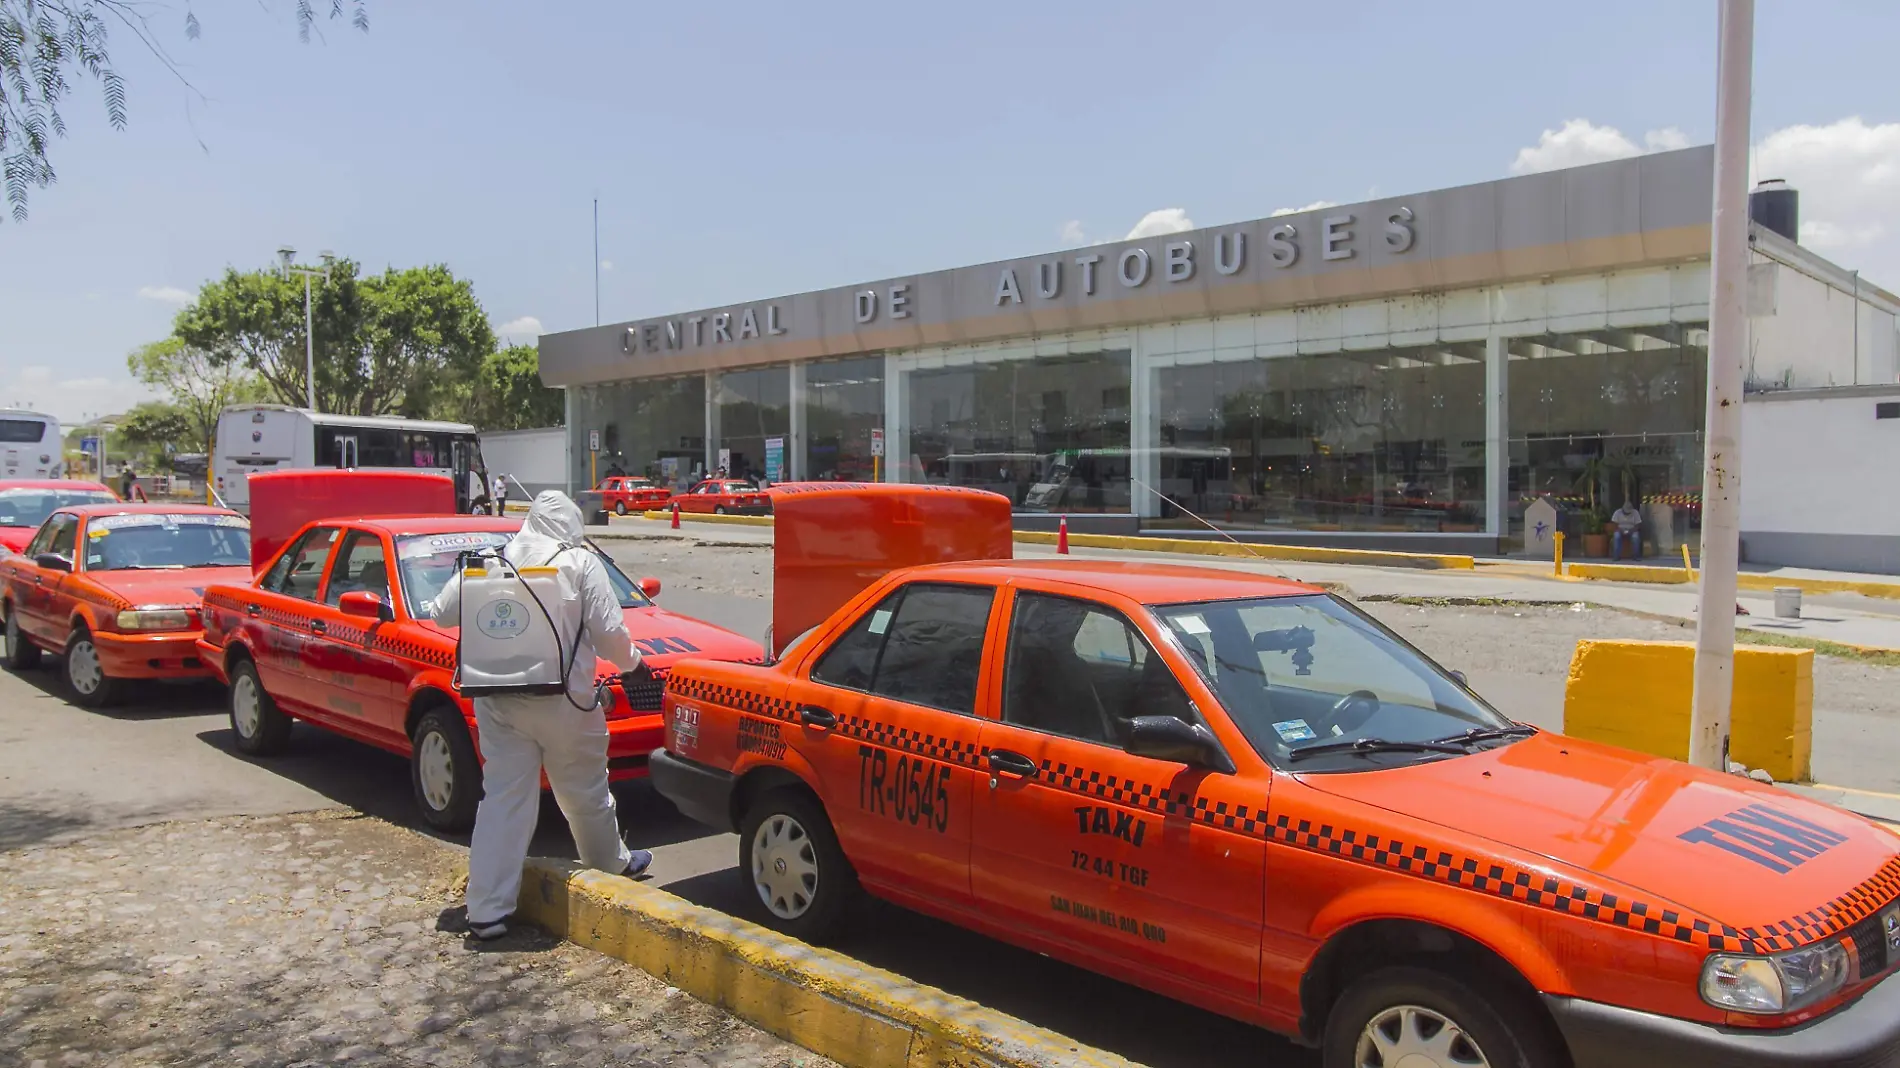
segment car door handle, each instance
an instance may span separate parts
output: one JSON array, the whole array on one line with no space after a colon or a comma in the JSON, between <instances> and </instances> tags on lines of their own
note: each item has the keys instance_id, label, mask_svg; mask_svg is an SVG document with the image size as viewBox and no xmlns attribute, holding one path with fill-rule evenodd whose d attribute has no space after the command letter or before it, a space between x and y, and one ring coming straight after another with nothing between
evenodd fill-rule
<instances>
[{"instance_id":1,"label":"car door handle","mask_svg":"<svg viewBox=\"0 0 1900 1068\"><path fill-rule=\"evenodd\" d=\"M992 774L1017 776L1023 778L1034 778L1038 772L1037 764L1026 756L1012 751L992 749L987 754L987 761Z\"/></svg>"},{"instance_id":2,"label":"car door handle","mask_svg":"<svg viewBox=\"0 0 1900 1068\"><path fill-rule=\"evenodd\" d=\"M837 719L834 713L827 709L812 705L803 705L798 707L797 712L801 722L806 725L823 729L829 729L836 726Z\"/></svg>"},{"instance_id":3,"label":"car door handle","mask_svg":"<svg viewBox=\"0 0 1900 1068\"><path fill-rule=\"evenodd\" d=\"M327 630L327 625L325 621L320 619L310 621L310 630L316 634L325 634Z\"/></svg>"}]
</instances>

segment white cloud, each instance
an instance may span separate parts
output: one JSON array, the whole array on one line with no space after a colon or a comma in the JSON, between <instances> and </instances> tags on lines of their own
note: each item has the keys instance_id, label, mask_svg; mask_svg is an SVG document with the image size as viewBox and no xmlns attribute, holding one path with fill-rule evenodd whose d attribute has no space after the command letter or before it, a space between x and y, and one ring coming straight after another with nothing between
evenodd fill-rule
<instances>
[{"instance_id":1,"label":"white cloud","mask_svg":"<svg viewBox=\"0 0 1900 1068\"><path fill-rule=\"evenodd\" d=\"M119 414L141 402L155 399L155 394L147 387L128 376L113 377L97 376L58 379L53 368L42 365L22 366L7 379L0 379L0 406L21 406L52 414L66 424L75 424L88 415Z\"/></svg>"},{"instance_id":2,"label":"white cloud","mask_svg":"<svg viewBox=\"0 0 1900 1068\"><path fill-rule=\"evenodd\" d=\"M1279 208L1270 213L1269 218L1301 213L1336 206L1336 202L1322 199L1297 208Z\"/></svg>"},{"instance_id":3,"label":"white cloud","mask_svg":"<svg viewBox=\"0 0 1900 1068\"><path fill-rule=\"evenodd\" d=\"M1183 208L1162 208L1147 213L1126 236L1125 241L1187 231L1196 227Z\"/></svg>"},{"instance_id":4,"label":"white cloud","mask_svg":"<svg viewBox=\"0 0 1900 1068\"><path fill-rule=\"evenodd\" d=\"M1060 230L1060 239L1066 247L1076 247L1085 246L1091 243L1084 231L1080 220L1069 220L1063 224Z\"/></svg>"},{"instance_id":5,"label":"white cloud","mask_svg":"<svg viewBox=\"0 0 1900 1068\"><path fill-rule=\"evenodd\" d=\"M614 269L614 265L613 261L606 259L599 260L600 269L604 271L611 271Z\"/></svg>"},{"instance_id":6,"label":"white cloud","mask_svg":"<svg viewBox=\"0 0 1900 1068\"><path fill-rule=\"evenodd\" d=\"M1687 147L1689 142L1686 134L1674 126L1648 131L1641 146L1614 127L1596 125L1586 118L1568 119L1559 129L1543 131L1537 144L1520 149L1510 166L1511 174L1528 174L1631 157L1651 152L1672 150Z\"/></svg>"},{"instance_id":7,"label":"white cloud","mask_svg":"<svg viewBox=\"0 0 1900 1068\"><path fill-rule=\"evenodd\" d=\"M173 305L181 307L193 303L196 295L183 289L170 286L143 286L136 292L139 298Z\"/></svg>"},{"instance_id":8,"label":"white cloud","mask_svg":"<svg viewBox=\"0 0 1900 1068\"><path fill-rule=\"evenodd\" d=\"M1800 193L1801 242L1828 256L1852 249L1857 261L1846 266L1863 266L1877 273L1875 281L1890 286L1900 282L1900 122L1869 126L1857 115L1823 126L1797 125L1774 131L1757 144L1754 156L1755 179L1783 179Z\"/></svg>"},{"instance_id":9,"label":"white cloud","mask_svg":"<svg viewBox=\"0 0 1900 1068\"><path fill-rule=\"evenodd\" d=\"M495 327L496 334L504 340L517 343L527 343L535 341L540 335L546 332L540 320L532 316L522 316Z\"/></svg>"}]
</instances>

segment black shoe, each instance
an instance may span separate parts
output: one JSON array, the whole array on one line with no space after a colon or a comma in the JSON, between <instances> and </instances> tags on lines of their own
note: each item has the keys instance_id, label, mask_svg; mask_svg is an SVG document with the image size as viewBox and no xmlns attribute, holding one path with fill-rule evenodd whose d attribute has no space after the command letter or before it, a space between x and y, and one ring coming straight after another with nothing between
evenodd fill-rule
<instances>
[{"instance_id":1,"label":"black shoe","mask_svg":"<svg viewBox=\"0 0 1900 1068\"><path fill-rule=\"evenodd\" d=\"M653 860L653 854L646 850L632 850L630 862L622 874L625 878L638 879L644 875L650 867Z\"/></svg>"},{"instance_id":2,"label":"black shoe","mask_svg":"<svg viewBox=\"0 0 1900 1068\"><path fill-rule=\"evenodd\" d=\"M470 921L467 926L467 934L476 940L485 942L499 939L508 933L507 921L513 917L510 915L493 921L481 922Z\"/></svg>"}]
</instances>

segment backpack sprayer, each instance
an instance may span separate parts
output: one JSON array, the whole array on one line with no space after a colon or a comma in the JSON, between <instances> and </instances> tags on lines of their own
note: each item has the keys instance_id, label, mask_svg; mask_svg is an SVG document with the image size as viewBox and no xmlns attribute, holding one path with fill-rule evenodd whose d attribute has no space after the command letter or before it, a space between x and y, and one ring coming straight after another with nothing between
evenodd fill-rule
<instances>
[{"instance_id":1,"label":"backpack sprayer","mask_svg":"<svg viewBox=\"0 0 1900 1068\"><path fill-rule=\"evenodd\" d=\"M576 546L564 546L540 566L517 566L495 549L461 554L457 565L461 583L458 623L456 682L461 692L470 697L513 695L563 696L578 709L589 712L611 696L597 691L594 706L585 706L574 700L566 684L577 658L585 622L580 594L571 576L554 565L555 558ZM634 674L651 675L643 661Z\"/></svg>"}]
</instances>

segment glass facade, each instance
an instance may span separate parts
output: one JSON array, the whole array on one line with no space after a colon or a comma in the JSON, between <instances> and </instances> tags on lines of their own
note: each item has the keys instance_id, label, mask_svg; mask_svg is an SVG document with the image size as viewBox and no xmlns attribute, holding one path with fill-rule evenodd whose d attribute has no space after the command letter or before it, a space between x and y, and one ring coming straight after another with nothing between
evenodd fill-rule
<instances>
[{"instance_id":1,"label":"glass facade","mask_svg":"<svg viewBox=\"0 0 1900 1068\"><path fill-rule=\"evenodd\" d=\"M594 485L610 474L641 475L684 488L705 471L705 376L694 375L671 378L647 379L569 388L572 479L576 488ZM598 430L602 439L599 455L589 458L588 432Z\"/></svg>"},{"instance_id":2,"label":"glass facade","mask_svg":"<svg viewBox=\"0 0 1900 1068\"><path fill-rule=\"evenodd\" d=\"M728 475L758 482L767 478L767 444L770 439L778 438L784 451L782 463L789 463L791 444L791 402L790 371L788 365L726 372L717 375L714 399L715 464L720 463L719 454L725 453ZM778 479L785 482L794 476L782 469Z\"/></svg>"},{"instance_id":3,"label":"glass facade","mask_svg":"<svg viewBox=\"0 0 1900 1068\"><path fill-rule=\"evenodd\" d=\"M867 481L873 479L872 432L885 426L885 362L882 356L812 363L805 368L804 411L805 459L799 478L816 481Z\"/></svg>"},{"instance_id":4,"label":"glass facade","mask_svg":"<svg viewBox=\"0 0 1900 1068\"><path fill-rule=\"evenodd\" d=\"M1157 372L1159 515L1150 526L1201 527L1201 520L1236 529L1418 533L1477 532L1486 524L1485 342L1480 341L1354 352L1292 356L1163 368Z\"/></svg>"},{"instance_id":5,"label":"glass facade","mask_svg":"<svg viewBox=\"0 0 1900 1068\"><path fill-rule=\"evenodd\" d=\"M1525 507L1540 497L1581 518L1593 506L1606 517L1628 498L1644 512L1646 554L1666 553L1699 537L1703 453L1702 436L1707 378L1707 328L1703 323L1678 323L1642 327L1507 338L1510 511L1508 535L1521 540Z\"/></svg>"},{"instance_id":6,"label":"glass facade","mask_svg":"<svg viewBox=\"0 0 1900 1068\"><path fill-rule=\"evenodd\" d=\"M1122 349L1083 354L1033 358L909 372L903 380L908 432L900 478L904 481L952 484L992 490L1008 496L1019 511L1125 513L1131 509L1131 351Z\"/></svg>"}]
</instances>

